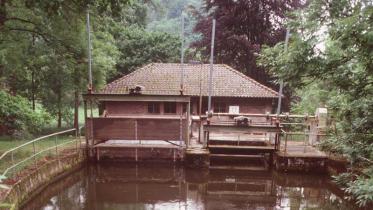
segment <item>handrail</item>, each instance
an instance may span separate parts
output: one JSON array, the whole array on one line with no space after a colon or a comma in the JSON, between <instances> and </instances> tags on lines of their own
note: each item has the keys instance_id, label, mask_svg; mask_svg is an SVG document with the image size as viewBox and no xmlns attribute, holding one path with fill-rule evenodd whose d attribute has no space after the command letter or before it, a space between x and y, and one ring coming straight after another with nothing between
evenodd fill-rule
<instances>
[{"instance_id":1,"label":"handrail","mask_svg":"<svg viewBox=\"0 0 373 210\"><path fill-rule=\"evenodd\" d=\"M286 118L316 118L316 116L308 115L295 115L279 114L281 115L273 114L263 114L245 113L234 114L230 113L212 113L212 116L239 116L256 117L269 117Z\"/></svg>"},{"instance_id":2,"label":"handrail","mask_svg":"<svg viewBox=\"0 0 373 210\"><path fill-rule=\"evenodd\" d=\"M57 156L59 155L58 154L57 150L59 146L62 146L66 144L69 144L78 140L78 138L77 138L73 140L57 144L57 141L55 141L55 145L53 146L48 147L37 152L35 150L35 143L44 139L62 134L68 133L74 131L76 131L76 128L66 130L62 131L53 133L48 135L42 136L32 140L13 148L8 150L1 155L0 157L0 161L9 154L11 154L12 160L12 161L11 165L4 169L4 170L1 175L5 177L5 176L9 171L26 162L32 159L34 159L39 155L47 151L54 149L56 149ZM13 163L13 156L15 151L26 146L30 145L32 144L34 148L34 152L30 155L15 163ZM79 130L84 127L82 125L79 129ZM78 150L78 145L76 147Z\"/></svg>"},{"instance_id":3,"label":"handrail","mask_svg":"<svg viewBox=\"0 0 373 210\"><path fill-rule=\"evenodd\" d=\"M4 171L2 175L4 175L8 173L8 171L29 160L37 156L38 155L50 150L55 149L55 146L50 146L52 147L49 147L36 153L31 156L24 159L13 165L9 167L5 170ZM70 140L72 141L65 142L57 145L57 146L61 146L69 143L75 142L77 140Z\"/></svg>"},{"instance_id":4,"label":"handrail","mask_svg":"<svg viewBox=\"0 0 373 210\"><path fill-rule=\"evenodd\" d=\"M20 148L30 144L46 138L47 138L57 135L67 133L73 131L77 130L75 129L77 128L75 128L67 130L54 133L44 136L36 138L36 139L30 141L16 147L9 150L5 152L0 156L0 160L5 157L5 156L11 152L12 152Z\"/></svg>"}]
</instances>

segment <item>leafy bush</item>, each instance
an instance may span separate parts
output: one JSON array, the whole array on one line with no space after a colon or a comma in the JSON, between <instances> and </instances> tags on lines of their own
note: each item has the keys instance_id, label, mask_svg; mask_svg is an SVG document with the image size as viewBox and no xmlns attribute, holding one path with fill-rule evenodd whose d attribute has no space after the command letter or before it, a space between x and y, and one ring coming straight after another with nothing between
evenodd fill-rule
<instances>
[{"instance_id":1,"label":"leafy bush","mask_svg":"<svg viewBox=\"0 0 373 210\"><path fill-rule=\"evenodd\" d=\"M49 114L45 110L41 108L36 111L32 110L30 104L28 100L22 97L17 95L13 96L3 90L0 90L0 124L4 133L9 135L18 136L22 136L26 135L30 133L33 134L39 131L43 126L49 122L51 118Z\"/></svg>"}]
</instances>

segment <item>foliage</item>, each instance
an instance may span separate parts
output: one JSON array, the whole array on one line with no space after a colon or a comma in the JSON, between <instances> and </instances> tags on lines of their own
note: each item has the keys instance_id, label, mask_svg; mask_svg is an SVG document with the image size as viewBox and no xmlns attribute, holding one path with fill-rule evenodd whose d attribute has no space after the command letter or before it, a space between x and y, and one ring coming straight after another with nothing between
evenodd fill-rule
<instances>
[{"instance_id":1,"label":"foliage","mask_svg":"<svg viewBox=\"0 0 373 210\"><path fill-rule=\"evenodd\" d=\"M194 43L195 47L202 48L203 55L208 58L210 54L212 19L216 18L215 62L227 64L241 71L251 77L263 83L269 84L270 79L263 69L256 65L256 54L260 53L262 44L272 46L285 38L285 29L283 24L285 13L294 9L300 6L300 1L296 0L276 1L248 0L240 0L236 1L232 0L218 0L212 1L206 0L205 5L206 15L202 14L195 28L195 32L202 33L202 39Z\"/></svg>"},{"instance_id":2,"label":"foliage","mask_svg":"<svg viewBox=\"0 0 373 210\"><path fill-rule=\"evenodd\" d=\"M163 32L179 36L181 32L181 16L183 11L185 24L184 27L184 36L186 44L185 46L188 47L191 43L196 41L200 39L200 35L193 32L193 30L196 24L199 11L202 6L202 1L198 0L153 0L151 4L148 4L148 13L147 17L148 23L146 27L147 31L152 31Z\"/></svg>"},{"instance_id":3,"label":"foliage","mask_svg":"<svg viewBox=\"0 0 373 210\"><path fill-rule=\"evenodd\" d=\"M324 107L330 96L336 95L336 92L330 89L326 84L316 81L312 81L303 88L295 88L294 95L291 102L291 113L300 114L314 114L315 110L319 107Z\"/></svg>"},{"instance_id":4,"label":"foliage","mask_svg":"<svg viewBox=\"0 0 373 210\"><path fill-rule=\"evenodd\" d=\"M117 64L117 68L119 73L126 74L134 70L135 68L150 62L175 62L179 61L180 53L180 38L163 32L149 32L139 27L135 26L131 26L124 28L119 28L116 36L117 44L118 48L121 53L120 58Z\"/></svg>"},{"instance_id":5,"label":"foliage","mask_svg":"<svg viewBox=\"0 0 373 210\"><path fill-rule=\"evenodd\" d=\"M0 84L14 94L18 94L31 100L34 111L36 103L41 103L53 115L57 118L59 128L63 120L71 123L71 113L70 108L74 101L79 100L79 95L87 86L87 54L86 11L89 7L92 18L92 30L97 29L92 37L93 41L94 79L94 87L101 88L106 82L107 77L115 75L115 65L118 58L119 52L115 45L114 39L106 28L101 25L106 19L131 22L124 14L128 4L128 0L102 1L83 1L77 2L69 0L55 1L33 0L24 1L14 0L12 1L1 1L2 5L0 12ZM98 14L102 16L96 18Z\"/></svg>"},{"instance_id":6,"label":"foliage","mask_svg":"<svg viewBox=\"0 0 373 210\"><path fill-rule=\"evenodd\" d=\"M35 112L31 110L31 107L28 100L18 95L14 96L9 94L3 90L0 90L0 124L4 130L7 134L14 135L26 135L30 132L31 133L37 132L50 121L50 117L48 113L43 109L39 109Z\"/></svg>"},{"instance_id":7,"label":"foliage","mask_svg":"<svg viewBox=\"0 0 373 210\"><path fill-rule=\"evenodd\" d=\"M264 49L258 61L272 73L285 81L287 86L303 90L304 101L298 104L298 108L308 108L301 105L308 102L317 103L322 100L329 109L335 122L334 136L322 144L323 148L346 155L354 165L361 164L365 167L370 167L366 160L373 160L373 56L372 52L373 46L373 6L363 2L350 0L329 2L322 0L315 0L310 3L307 8L294 13L288 24L291 28L292 34L287 53L283 51L283 43ZM359 205L364 205L373 201L371 195L371 187L365 188L372 183L373 176L360 176L347 182L346 192L350 193L356 198ZM308 96L316 94L322 90L322 96L312 102ZM319 89L311 90L309 85L310 81L320 85Z\"/></svg>"}]
</instances>

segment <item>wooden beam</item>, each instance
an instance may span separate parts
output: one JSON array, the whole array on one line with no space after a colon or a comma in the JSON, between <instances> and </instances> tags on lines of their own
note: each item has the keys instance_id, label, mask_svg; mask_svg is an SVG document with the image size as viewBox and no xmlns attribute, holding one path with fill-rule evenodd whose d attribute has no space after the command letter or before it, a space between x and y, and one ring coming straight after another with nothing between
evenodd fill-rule
<instances>
[{"instance_id":1,"label":"wooden beam","mask_svg":"<svg viewBox=\"0 0 373 210\"><path fill-rule=\"evenodd\" d=\"M88 98L99 101L140 101L161 102L190 102L190 97L188 96L174 96L154 95L129 95L121 94L123 95L97 94L85 94L84 93L83 98Z\"/></svg>"}]
</instances>

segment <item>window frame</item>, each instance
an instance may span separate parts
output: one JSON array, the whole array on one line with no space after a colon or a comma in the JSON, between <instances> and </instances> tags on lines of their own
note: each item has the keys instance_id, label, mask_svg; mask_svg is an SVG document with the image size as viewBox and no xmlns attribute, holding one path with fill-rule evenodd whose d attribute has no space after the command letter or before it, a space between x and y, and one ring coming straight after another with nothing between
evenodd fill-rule
<instances>
[{"instance_id":1,"label":"window frame","mask_svg":"<svg viewBox=\"0 0 373 210\"><path fill-rule=\"evenodd\" d=\"M163 105L163 110L164 114L177 114L177 103L175 102L164 102ZM174 108L174 112L169 112L168 108L169 109L172 108L170 109ZM174 107L169 106L171 105L174 105Z\"/></svg>"},{"instance_id":2,"label":"window frame","mask_svg":"<svg viewBox=\"0 0 373 210\"><path fill-rule=\"evenodd\" d=\"M158 102L148 102L147 104L147 108L148 114L160 114L160 103Z\"/></svg>"}]
</instances>

